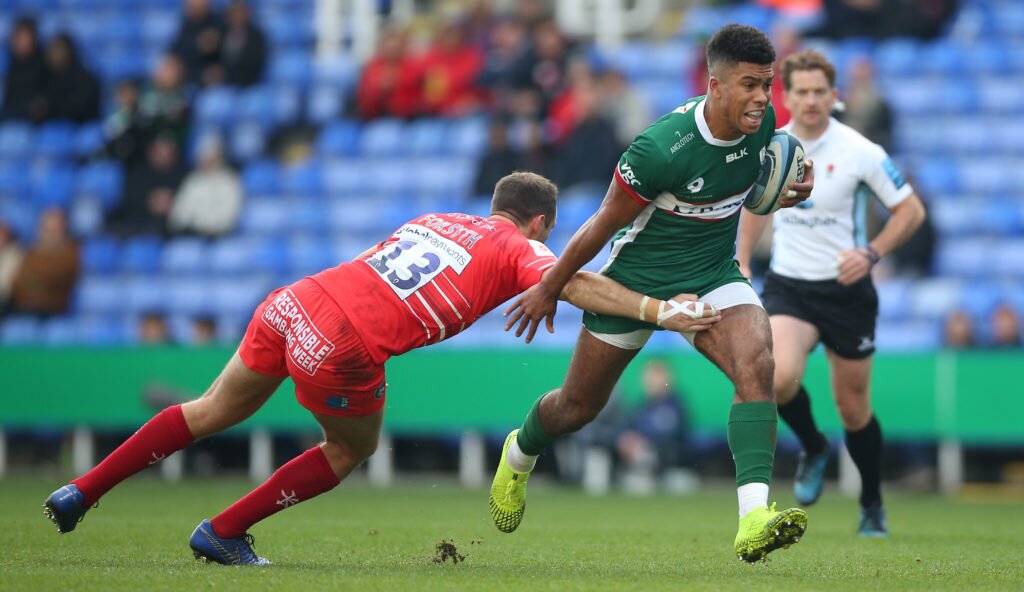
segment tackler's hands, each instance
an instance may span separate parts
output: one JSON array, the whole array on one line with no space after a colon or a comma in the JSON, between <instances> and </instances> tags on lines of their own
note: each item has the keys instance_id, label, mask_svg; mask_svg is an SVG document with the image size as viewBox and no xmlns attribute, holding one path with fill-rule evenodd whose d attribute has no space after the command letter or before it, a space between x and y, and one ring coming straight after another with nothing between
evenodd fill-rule
<instances>
[{"instance_id":1,"label":"tackler's hands","mask_svg":"<svg viewBox=\"0 0 1024 592\"><path fill-rule=\"evenodd\" d=\"M665 329L682 333L696 332L708 329L721 319L721 315L712 305L699 301L695 294L681 293L666 301L651 299L645 296L641 303L641 320L652 322Z\"/></svg>"},{"instance_id":2,"label":"tackler's hands","mask_svg":"<svg viewBox=\"0 0 1024 592\"><path fill-rule=\"evenodd\" d=\"M522 336L525 330L527 333L525 343L531 343L542 320L546 320L545 324L549 333L554 333L554 317L557 307L557 302L560 290L553 290L542 281L522 293L505 312L504 316L508 319L504 330L509 331L518 321L519 325L515 334L517 338Z\"/></svg>"},{"instance_id":3,"label":"tackler's hands","mask_svg":"<svg viewBox=\"0 0 1024 592\"><path fill-rule=\"evenodd\" d=\"M809 198L813 189L814 180L813 161L809 159L805 161L804 178L802 182L796 183L791 183L784 199L779 200L780 207L785 208L792 207Z\"/></svg>"}]
</instances>

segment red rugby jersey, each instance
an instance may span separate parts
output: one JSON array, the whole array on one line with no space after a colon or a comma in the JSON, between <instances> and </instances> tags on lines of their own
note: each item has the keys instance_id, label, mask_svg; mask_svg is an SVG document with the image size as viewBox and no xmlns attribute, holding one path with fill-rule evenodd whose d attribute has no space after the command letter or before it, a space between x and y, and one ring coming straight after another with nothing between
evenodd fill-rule
<instances>
[{"instance_id":1,"label":"red rugby jersey","mask_svg":"<svg viewBox=\"0 0 1024 592\"><path fill-rule=\"evenodd\" d=\"M500 304L538 282L543 272L555 264L556 256L541 243L527 239L514 224L503 218L488 218L458 213L424 215L405 224L363 259L325 270L312 277L345 312L375 362L382 363L389 357L452 337Z\"/></svg>"}]
</instances>

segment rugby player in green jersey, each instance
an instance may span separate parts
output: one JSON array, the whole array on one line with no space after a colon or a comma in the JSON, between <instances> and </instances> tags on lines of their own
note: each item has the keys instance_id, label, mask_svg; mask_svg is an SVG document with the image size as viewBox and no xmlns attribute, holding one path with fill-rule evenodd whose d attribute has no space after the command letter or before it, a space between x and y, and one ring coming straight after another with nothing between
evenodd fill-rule
<instances>
[{"instance_id":1,"label":"rugby player in green jersey","mask_svg":"<svg viewBox=\"0 0 1024 592\"><path fill-rule=\"evenodd\" d=\"M543 320L551 332L560 287L611 240L611 254L601 273L649 297L664 299L681 292L697 293L702 302L685 313L701 315L700 304L720 310L721 320L703 332L683 335L706 357L725 373L736 389L726 432L736 467L740 520L734 548L741 560L754 562L799 540L807 524L806 513L796 508L778 512L768 506L768 487L773 466L777 424L770 325L765 310L735 261L737 230L744 197L758 175L761 160L776 126L770 99L775 53L768 38L756 28L731 24L717 31L706 47L710 78L706 96L693 98L660 119L639 135L621 158L601 207L574 235L557 264L511 306L509 327L519 322L517 336L526 331L528 343ZM559 436L578 430L596 417L624 369L659 326L644 308L634 319L586 314L564 385L538 398L521 428L508 435L490 493L491 516L500 530L511 533L519 524L525 510L525 486L537 456ZM789 208L810 196L814 174L808 161L805 182L791 185L781 206Z\"/></svg>"}]
</instances>

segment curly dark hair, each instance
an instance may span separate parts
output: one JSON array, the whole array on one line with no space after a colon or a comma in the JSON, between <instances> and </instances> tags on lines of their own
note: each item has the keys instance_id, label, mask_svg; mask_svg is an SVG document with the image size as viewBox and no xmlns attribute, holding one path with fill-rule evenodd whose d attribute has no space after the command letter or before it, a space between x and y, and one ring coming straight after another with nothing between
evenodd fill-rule
<instances>
[{"instance_id":1,"label":"curly dark hair","mask_svg":"<svg viewBox=\"0 0 1024 592\"><path fill-rule=\"evenodd\" d=\"M706 48L706 53L709 70L713 70L717 64L724 63L736 64L742 62L751 63L759 65L772 65L776 58L776 54L770 41L764 33L758 29L747 25L731 24L718 30L709 41Z\"/></svg>"}]
</instances>

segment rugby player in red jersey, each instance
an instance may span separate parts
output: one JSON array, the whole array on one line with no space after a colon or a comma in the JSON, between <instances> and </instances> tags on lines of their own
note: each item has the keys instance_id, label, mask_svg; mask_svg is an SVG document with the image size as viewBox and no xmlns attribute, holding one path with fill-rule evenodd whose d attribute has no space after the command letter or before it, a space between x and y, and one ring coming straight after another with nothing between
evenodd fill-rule
<instances>
[{"instance_id":1,"label":"rugby player in red jersey","mask_svg":"<svg viewBox=\"0 0 1024 592\"><path fill-rule=\"evenodd\" d=\"M488 218L464 214L427 214L409 221L384 241L351 261L273 291L256 310L238 351L202 398L169 408L154 417L91 471L54 492L44 503L45 512L63 534L72 531L90 506L122 480L194 442L242 422L262 406L287 376L293 378L297 401L314 414L324 433L324 441L279 468L268 480L214 518L200 522L189 542L195 556L224 564L269 564L254 552L248 529L265 517L330 490L376 450L382 424L386 388L384 364L389 357L450 338L505 301L537 283L557 259L543 244L555 222L557 189L550 181L536 174L521 172L505 176L496 186ZM667 301L648 298L602 276L581 271L566 286L561 297L584 309L603 314L637 317L676 331L701 331L719 320L717 312L686 293Z\"/></svg>"}]
</instances>

